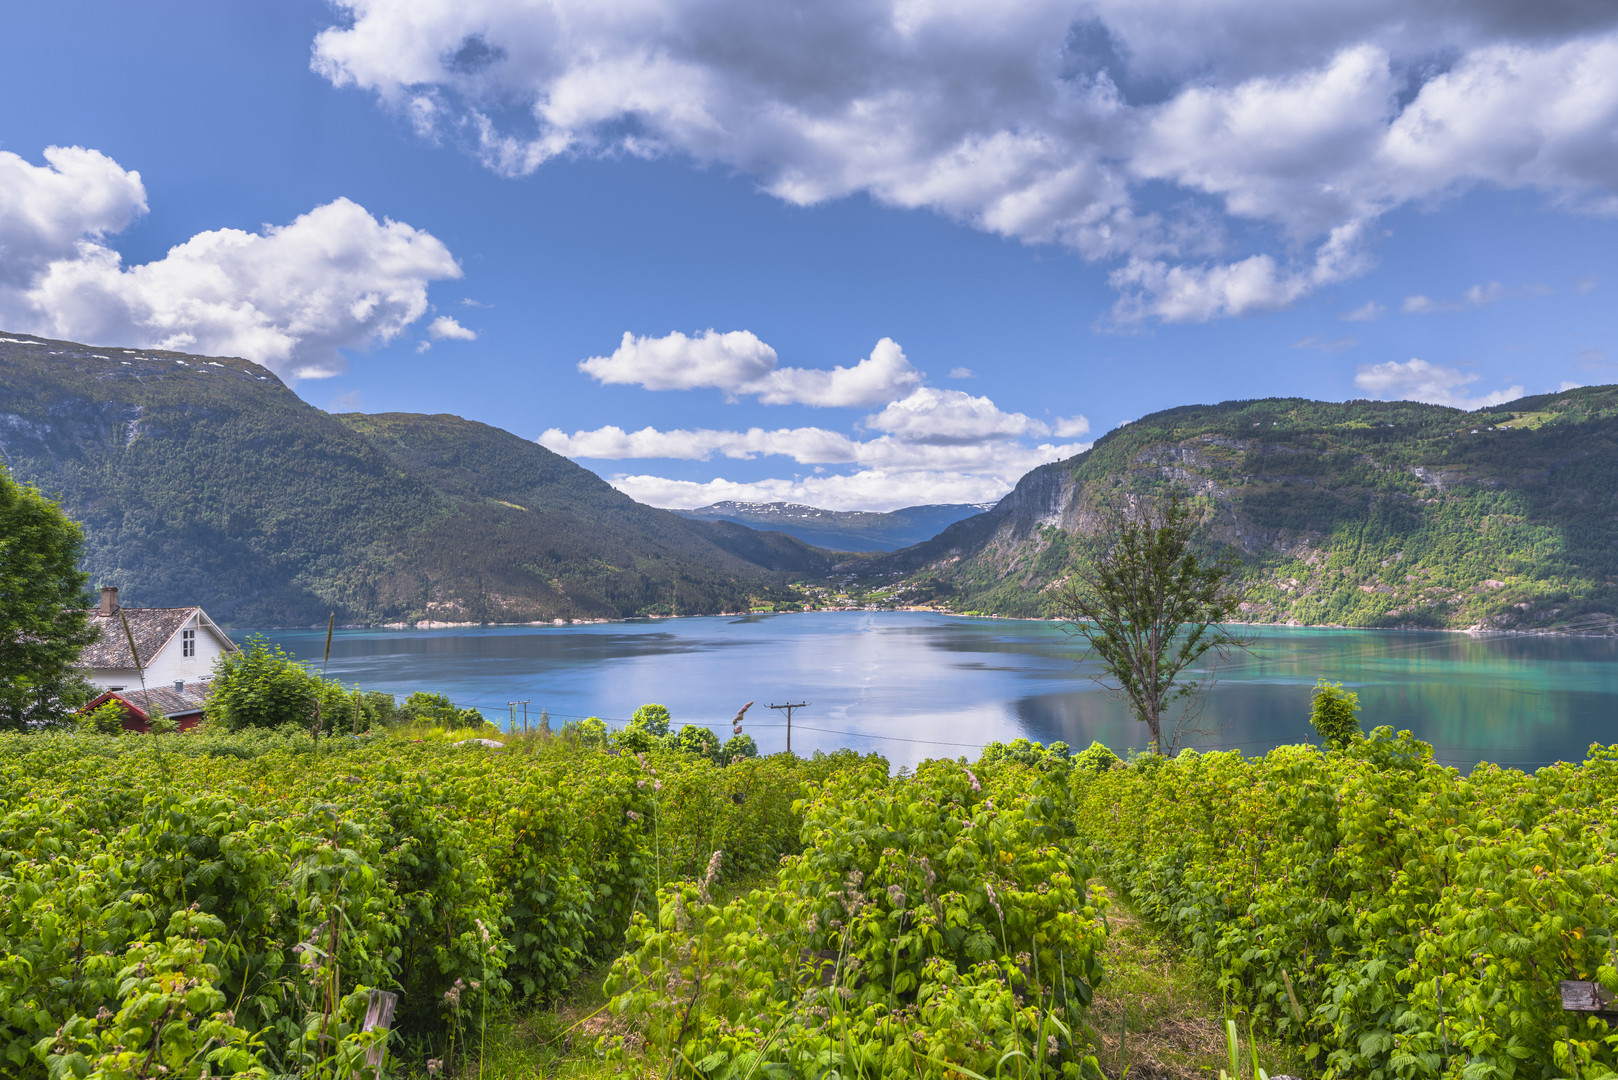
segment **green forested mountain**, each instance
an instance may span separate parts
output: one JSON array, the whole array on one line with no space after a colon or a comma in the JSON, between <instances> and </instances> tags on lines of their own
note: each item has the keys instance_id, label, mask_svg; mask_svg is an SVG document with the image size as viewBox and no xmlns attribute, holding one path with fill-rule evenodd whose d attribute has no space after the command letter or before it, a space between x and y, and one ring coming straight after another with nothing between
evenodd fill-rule
<instances>
[{"instance_id":1,"label":"green forested mountain","mask_svg":"<svg viewBox=\"0 0 1618 1080\"><path fill-rule=\"evenodd\" d=\"M991 512L954 525L934 540L869 563L866 572L907 575L915 595L960 610L1041 615L1094 530L1098 505L1132 491L1164 491L1173 484L1190 493L1204 514L1206 537L1240 549L1250 584L1246 616L1250 621L1371 626L1611 629L1618 602L1618 389L1609 385L1529 398L1477 412L1406 402L1323 403L1298 399L1272 399L1180 408L1154 414L1110 432L1082 455L1034 470Z\"/></svg>"},{"instance_id":2,"label":"green forested mountain","mask_svg":"<svg viewBox=\"0 0 1618 1080\"><path fill-rule=\"evenodd\" d=\"M510 433L450 416L333 416L306 404L264 368L243 360L82 345L0 334L0 456L16 477L55 498L85 527L92 584L117 584L134 607L200 603L215 617L240 625L308 624L336 609L340 620L521 621L577 617L620 617L644 612L745 610L754 596L784 596L785 576L823 573L828 556L790 537L684 519L637 503L573 463Z\"/></svg>"}]
</instances>

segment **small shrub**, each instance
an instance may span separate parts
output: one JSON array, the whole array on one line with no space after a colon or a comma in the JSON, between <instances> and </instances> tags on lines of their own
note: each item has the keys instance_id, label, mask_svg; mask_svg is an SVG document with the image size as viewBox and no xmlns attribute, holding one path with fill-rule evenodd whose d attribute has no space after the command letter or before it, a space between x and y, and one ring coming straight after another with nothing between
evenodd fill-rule
<instances>
[{"instance_id":1,"label":"small shrub","mask_svg":"<svg viewBox=\"0 0 1618 1080\"><path fill-rule=\"evenodd\" d=\"M1093 740L1089 747L1076 755L1073 759L1075 769L1084 772L1100 773L1108 770L1121 761L1118 755L1098 741Z\"/></svg>"},{"instance_id":2,"label":"small shrub","mask_svg":"<svg viewBox=\"0 0 1618 1080\"><path fill-rule=\"evenodd\" d=\"M680 729L676 741L677 747L683 751L712 760L719 760L722 749L717 735L707 728L692 724L686 724Z\"/></svg>"},{"instance_id":3,"label":"small shrub","mask_svg":"<svg viewBox=\"0 0 1618 1080\"><path fill-rule=\"evenodd\" d=\"M750 735L744 734L734 735L724 743L719 755L722 762L727 763L733 763L740 759L754 758L758 756L758 749L755 742Z\"/></svg>"},{"instance_id":4,"label":"small shrub","mask_svg":"<svg viewBox=\"0 0 1618 1080\"><path fill-rule=\"evenodd\" d=\"M81 731L98 734L116 736L122 734L124 730L122 724L129 712L118 699L111 699L94 710L78 714L76 720Z\"/></svg>"},{"instance_id":5,"label":"small shrub","mask_svg":"<svg viewBox=\"0 0 1618 1080\"><path fill-rule=\"evenodd\" d=\"M1342 750L1362 734L1357 717L1360 708L1356 693L1343 690L1340 683L1334 684L1321 679L1314 690L1310 721L1315 730L1332 749Z\"/></svg>"}]
</instances>

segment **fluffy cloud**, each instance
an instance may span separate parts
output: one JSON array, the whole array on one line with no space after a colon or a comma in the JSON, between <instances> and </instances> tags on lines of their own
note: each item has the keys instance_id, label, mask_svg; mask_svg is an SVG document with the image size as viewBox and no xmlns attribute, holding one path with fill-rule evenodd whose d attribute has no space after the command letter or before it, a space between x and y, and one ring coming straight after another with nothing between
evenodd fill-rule
<instances>
[{"instance_id":1,"label":"fluffy cloud","mask_svg":"<svg viewBox=\"0 0 1618 1080\"><path fill-rule=\"evenodd\" d=\"M49 336L247 357L292 378L329 376L345 369L341 350L389 340L426 313L428 283L462 273L448 249L434 237L403 223L377 219L347 198L318 207L285 226L269 226L257 234L227 228L198 234L153 262L127 267L106 240L147 209L140 177L92 149L51 147L38 167L8 152L0 155L0 321L11 327Z\"/></svg>"},{"instance_id":2,"label":"fluffy cloud","mask_svg":"<svg viewBox=\"0 0 1618 1080\"><path fill-rule=\"evenodd\" d=\"M741 460L784 455L803 465L854 465L894 472L946 470L989 473L1011 481L1035 466L1081 452L1088 444L1029 446L1001 439L952 444L914 442L888 435L862 440L818 427L768 430L658 429L647 427L634 432L610 425L599 429L569 433L549 428L537 440L541 445L565 456L606 460L647 459L708 460L716 455Z\"/></svg>"},{"instance_id":3,"label":"fluffy cloud","mask_svg":"<svg viewBox=\"0 0 1618 1080\"><path fill-rule=\"evenodd\" d=\"M611 482L636 498L665 506L698 506L729 497L756 501L785 498L830 508L885 509L934 501L982 501L1003 495L1020 476L1032 468L1082 452L1089 444L1038 442L1032 439L1078 438L1089 432L1089 420L1079 415L1048 423L999 409L989 398L924 386L865 418L859 426L882 434L863 439L821 427L740 430L643 428L632 432L614 425L568 433L553 427L539 437L540 444L565 456L600 460L657 459L704 461L717 457L741 460L778 456L815 467L815 477L740 483L721 478L705 483L671 480L645 475L618 475ZM851 472L827 473L828 467L853 467Z\"/></svg>"},{"instance_id":4,"label":"fluffy cloud","mask_svg":"<svg viewBox=\"0 0 1618 1080\"><path fill-rule=\"evenodd\" d=\"M447 339L469 341L476 340L477 336L476 332L459 324L454 318L446 315L441 315L434 319L428 326L428 335L435 340L442 340Z\"/></svg>"},{"instance_id":5,"label":"fluffy cloud","mask_svg":"<svg viewBox=\"0 0 1618 1080\"><path fill-rule=\"evenodd\" d=\"M878 470L865 470L846 475L816 475L745 482L717 479L706 482L676 480L652 475L615 474L609 483L642 503L669 508L694 508L725 500L756 502L786 501L836 510L891 510L913 505L991 502L1007 494L1011 486L999 478L944 472L910 472L894 474Z\"/></svg>"},{"instance_id":6,"label":"fluffy cloud","mask_svg":"<svg viewBox=\"0 0 1618 1080\"><path fill-rule=\"evenodd\" d=\"M75 259L82 241L100 242L106 235L120 232L147 209L146 194L138 172L123 169L112 159L92 149L53 146L44 151L45 166L35 166L14 153L0 151L0 290L26 288L37 275L55 261Z\"/></svg>"},{"instance_id":7,"label":"fluffy cloud","mask_svg":"<svg viewBox=\"0 0 1618 1080\"><path fill-rule=\"evenodd\" d=\"M1523 396L1525 387L1517 385L1481 396L1470 396L1466 390L1480 379L1479 374L1463 372L1457 368L1435 365L1417 358L1404 363L1392 361L1374 365L1360 365L1354 380L1356 387L1379 399L1410 400L1450 406L1466 410L1471 410L1504 403Z\"/></svg>"},{"instance_id":8,"label":"fluffy cloud","mask_svg":"<svg viewBox=\"0 0 1618 1080\"><path fill-rule=\"evenodd\" d=\"M1021 413L1004 413L986 396L974 397L964 392L921 387L903 399L890 402L884 409L866 419L864 425L869 429L888 432L908 442L942 446L980 444L988 441L1050 436L1053 432L1052 426ZM1068 437L1088 432L1088 420L1080 416L1057 421Z\"/></svg>"},{"instance_id":9,"label":"fluffy cloud","mask_svg":"<svg viewBox=\"0 0 1618 1080\"><path fill-rule=\"evenodd\" d=\"M910 365L901 348L889 338L880 340L867 358L850 367L837 366L829 370L778 366L777 351L749 331L716 332L712 329L691 337L677 331L662 337L637 337L626 331L618 348L611 355L587 358L578 368L603 383L639 385L650 390L717 388L732 400L749 395L766 404L799 404L834 407L861 407L879 404L921 383L923 376Z\"/></svg>"},{"instance_id":10,"label":"fluffy cloud","mask_svg":"<svg viewBox=\"0 0 1618 1080\"><path fill-rule=\"evenodd\" d=\"M1368 267L1380 217L1395 207L1483 185L1540 190L1568 209L1618 214L1618 7L1600 0L1568 0L1549 7L1498 0L1321 0L1296 10L1261 0L964 0L942 5L860 0L802 8L734 0L543 0L336 0L347 18L315 39L313 68L337 85L362 87L401 112L425 136L458 140L500 173L524 174L563 153L675 154L744 171L777 197L802 205L861 192L895 207L924 208L1005 237L1064 244L1093 259L1119 259L1117 319L1204 320L1278 308ZM1274 226L1274 242L1245 227L1252 249L1228 251L1226 221ZM1181 193L1179 202L1143 195L1150 183Z\"/></svg>"}]
</instances>

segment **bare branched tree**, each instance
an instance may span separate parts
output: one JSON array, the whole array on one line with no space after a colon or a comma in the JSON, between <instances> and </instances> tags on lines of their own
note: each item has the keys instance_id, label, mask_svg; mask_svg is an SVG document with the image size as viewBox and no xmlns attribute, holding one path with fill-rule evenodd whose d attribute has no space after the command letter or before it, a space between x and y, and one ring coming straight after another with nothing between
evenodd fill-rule
<instances>
[{"instance_id":1,"label":"bare branched tree","mask_svg":"<svg viewBox=\"0 0 1618 1080\"><path fill-rule=\"evenodd\" d=\"M1163 752L1163 726L1178 704L1194 715L1207 684L1181 676L1212 650L1222 658L1253 643L1228 631L1223 625L1235 615L1243 594L1233 579L1240 562L1232 550L1213 557L1200 551L1194 541L1195 522L1182 497L1177 492L1162 502L1137 501L1126 509L1108 511L1093 555L1085 559L1058 599L1057 610L1070 633L1084 638L1103 670L1095 681L1120 695L1136 718L1148 727L1153 752Z\"/></svg>"}]
</instances>

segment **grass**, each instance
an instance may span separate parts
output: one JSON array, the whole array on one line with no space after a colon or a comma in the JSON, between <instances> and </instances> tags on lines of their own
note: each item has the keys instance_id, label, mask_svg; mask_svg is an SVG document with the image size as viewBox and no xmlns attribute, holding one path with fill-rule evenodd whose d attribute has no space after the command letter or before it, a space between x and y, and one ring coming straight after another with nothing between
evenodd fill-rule
<instances>
[{"instance_id":1,"label":"grass","mask_svg":"<svg viewBox=\"0 0 1618 1080\"><path fill-rule=\"evenodd\" d=\"M1109 934L1103 960L1108 977L1096 993L1087 1019L1100 1045L1097 1056L1108 1078L1121 1078L1126 1072L1130 1080L1207 1080L1229 1062L1223 1006L1211 973L1196 959L1149 925L1145 925L1114 891L1108 915ZM1258 1041L1258 1063L1271 1075L1304 1075L1302 1063L1291 1048L1261 1037ZM1241 1064L1244 1077L1253 1076L1245 1015L1235 1017L1242 1038Z\"/></svg>"}]
</instances>

